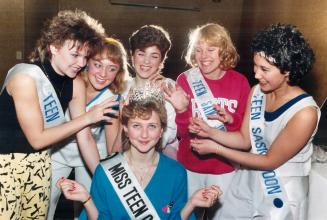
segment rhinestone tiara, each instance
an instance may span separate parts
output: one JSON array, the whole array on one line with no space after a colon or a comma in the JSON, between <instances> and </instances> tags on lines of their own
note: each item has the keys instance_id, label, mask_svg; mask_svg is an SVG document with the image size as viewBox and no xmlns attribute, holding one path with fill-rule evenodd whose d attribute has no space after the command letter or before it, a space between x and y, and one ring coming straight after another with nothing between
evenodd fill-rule
<instances>
[{"instance_id":1,"label":"rhinestone tiara","mask_svg":"<svg viewBox=\"0 0 327 220\"><path fill-rule=\"evenodd\" d=\"M144 86L138 87L133 88L130 95L129 100L131 102L143 102L154 101L158 102L162 104L164 103L164 97L163 93L158 86L154 85L153 83L147 82Z\"/></svg>"}]
</instances>

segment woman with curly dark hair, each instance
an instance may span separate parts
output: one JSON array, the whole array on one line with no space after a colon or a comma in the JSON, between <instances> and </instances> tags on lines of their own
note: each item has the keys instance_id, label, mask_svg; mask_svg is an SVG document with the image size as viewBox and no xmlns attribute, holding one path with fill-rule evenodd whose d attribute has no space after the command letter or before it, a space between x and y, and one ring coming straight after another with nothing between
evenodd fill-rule
<instances>
[{"instance_id":1,"label":"woman with curly dark hair","mask_svg":"<svg viewBox=\"0 0 327 220\"><path fill-rule=\"evenodd\" d=\"M303 220L307 219L309 181L308 176L311 168L312 140L317 128L320 112L313 98L298 86L301 79L311 70L314 60L314 53L301 33L294 26L277 24L257 33L252 43L255 77L259 82L251 91L241 130L237 132L224 132L210 128L204 121L194 118L189 127L191 131L204 139L195 139L190 142L197 153L202 154L214 153L238 163L243 166L235 175L230 189L226 195L226 202L220 213L220 219L254 219ZM234 208L238 207L237 213Z\"/></svg>"}]
</instances>

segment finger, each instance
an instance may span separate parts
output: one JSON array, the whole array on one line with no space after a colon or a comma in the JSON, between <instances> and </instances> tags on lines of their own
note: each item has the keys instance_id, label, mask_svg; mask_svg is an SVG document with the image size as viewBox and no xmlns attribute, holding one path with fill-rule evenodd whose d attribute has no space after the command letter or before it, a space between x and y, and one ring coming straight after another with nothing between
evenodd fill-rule
<instances>
[{"instance_id":1,"label":"finger","mask_svg":"<svg viewBox=\"0 0 327 220\"><path fill-rule=\"evenodd\" d=\"M213 106L216 110L218 113L221 109L221 108L219 104L214 104Z\"/></svg>"},{"instance_id":2,"label":"finger","mask_svg":"<svg viewBox=\"0 0 327 220\"><path fill-rule=\"evenodd\" d=\"M211 189L218 191L221 191L220 187L216 185L212 185L208 188Z\"/></svg>"},{"instance_id":3,"label":"finger","mask_svg":"<svg viewBox=\"0 0 327 220\"><path fill-rule=\"evenodd\" d=\"M120 110L115 110L111 108L107 109L105 109L104 112L105 120L108 121L112 120L112 118L118 118L120 112L118 111Z\"/></svg>"},{"instance_id":4,"label":"finger","mask_svg":"<svg viewBox=\"0 0 327 220\"><path fill-rule=\"evenodd\" d=\"M172 91L166 86L162 86L162 89L165 95L168 95L166 96L171 97Z\"/></svg>"},{"instance_id":5,"label":"finger","mask_svg":"<svg viewBox=\"0 0 327 220\"><path fill-rule=\"evenodd\" d=\"M60 188L61 183L66 179L63 177L62 177L59 179L58 180L56 184L56 187L59 188Z\"/></svg>"},{"instance_id":6,"label":"finger","mask_svg":"<svg viewBox=\"0 0 327 220\"><path fill-rule=\"evenodd\" d=\"M161 74L157 73L158 74L155 74L149 77L149 80L152 82L156 83L164 79L164 78Z\"/></svg>"},{"instance_id":7,"label":"finger","mask_svg":"<svg viewBox=\"0 0 327 220\"><path fill-rule=\"evenodd\" d=\"M210 115L209 114L208 119L215 119L219 120L220 116L217 114L212 114L214 115Z\"/></svg>"},{"instance_id":8,"label":"finger","mask_svg":"<svg viewBox=\"0 0 327 220\"><path fill-rule=\"evenodd\" d=\"M112 102L116 100L116 97L114 96L112 96L102 101L99 105L106 105L108 103Z\"/></svg>"}]
</instances>

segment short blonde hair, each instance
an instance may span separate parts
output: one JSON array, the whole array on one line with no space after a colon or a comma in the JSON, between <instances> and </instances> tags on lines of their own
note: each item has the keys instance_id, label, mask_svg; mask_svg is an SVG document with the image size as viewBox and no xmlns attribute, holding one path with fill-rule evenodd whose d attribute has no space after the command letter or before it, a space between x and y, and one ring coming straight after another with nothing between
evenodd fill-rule
<instances>
[{"instance_id":1,"label":"short blonde hair","mask_svg":"<svg viewBox=\"0 0 327 220\"><path fill-rule=\"evenodd\" d=\"M236 66L239 59L239 56L235 47L232 41L228 31L222 26L218 24L213 23L209 23L202 26L198 27L190 32L189 37L189 42L187 51L185 59L188 64L192 66L196 66L195 55L195 46L199 41L203 41L207 43L212 46L216 46L220 48L219 54L221 58L221 64L220 68L224 70L230 69Z\"/></svg>"}]
</instances>

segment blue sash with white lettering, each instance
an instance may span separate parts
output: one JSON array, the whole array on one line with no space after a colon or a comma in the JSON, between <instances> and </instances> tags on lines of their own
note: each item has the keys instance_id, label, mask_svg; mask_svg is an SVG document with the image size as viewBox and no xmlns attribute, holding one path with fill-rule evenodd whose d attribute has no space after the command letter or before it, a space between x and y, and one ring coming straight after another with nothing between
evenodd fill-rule
<instances>
[{"instance_id":1,"label":"blue sash with white lettering","mask_svg":"<svg viewBox=\"0 0 327 220\"><path fill-rule=\"evenodd\" d=\"M48 78L44 75L43 71L37 66L38 65L21 63L16 65L9 70L7 75L3 86L0 93L1 94L7 84L14 75L19 74L25 74L29 76L35 80L39 101L41 111L43 116L44 128L48 128L56 126L62 124L66 121L64 115L61 104L53 87Z\"/></svg>"},{"instance_id":2,"label":"blue sash with white lettering","mask_svg":"<svg viewBox=\"0 0 327 220\"><path fill-rule=\"evenodd\" d=\"M195 103L192 102L192 113L199 112L203 120L207 122L209 126L222 130L226 131L226 129L224 125L221 121L217 120L212 120L208 119L208 115L212 115L217 113L216 110L213 105L217 103L210 89L200 71L198 67L196 67L184 72L188 83L192 91L194 97L194 101Z\"/></svg>"},{"instance_id":3,"label":"blue sash with white lettering","mask_svg":"<svg viewBox=\"0 0 327 220\"><path fill-rule=\"evenodd\" d=\"M161 220L151 202L140 185L124 158L122 154L118 153L108 158L110 159L105 160L100 163L104 170L106 174L108 179L112 185L121 202L125 209L131 219L150 220ZM133 210L128 202L129 198L137 193L142 201L143 205L138 207L136 210ZM126 176L125 181L117 181L121 180L120 176L123 172Z\"/></svg>"},{"instance_id":4,"label":"blue sash with white lettering","mask_svg":"<svg viewBox=\"0 0 327 220\"><path fill-rule=\"evenodd\" d=\"M264 212L269 213L273 213L271 220L273 219L280 220L282 219L293 220L292 212L287 202L287 196L280 179L276 170L270 171L261 171L259 176L263 191L264 191L265 199L261 207ZM251 105L249 129L252 147L251 152L258 154L263 155L267 153L268 149L264 136L264 115L266 102L265 95L261 90L259 84L255 88L251 98Z\"/></svg>"}]
</instances>

